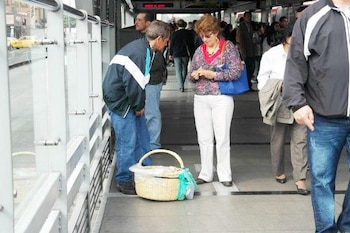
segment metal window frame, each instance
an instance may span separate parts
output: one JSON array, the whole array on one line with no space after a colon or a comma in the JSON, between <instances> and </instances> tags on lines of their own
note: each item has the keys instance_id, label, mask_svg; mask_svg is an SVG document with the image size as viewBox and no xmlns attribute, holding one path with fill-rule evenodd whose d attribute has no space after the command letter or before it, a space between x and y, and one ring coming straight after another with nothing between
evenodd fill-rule
<instances>
[{"instance_id":1,"label":"metal window frame","mask_svg":"<svg viewBox=\"0 0 350 233\"><path fill-rule=\"evenodd\" d=\"M2 0L0 5L0 33L0 54L4 54L0 59L0 72L6 76L0 82L0 101L1 105L0 124L2 131L0 143L3 153L0 157L0 173L2 188L0 195L0 224L3 230L10 233L15 232L85 232L93 227L91 222L96 204L107 187L103 185L112 164L111 153L109 149L110 126L108 114L102 98L102 77L107 65L102 64L111 59L115 44L114 25L105 21L101 22L99 16L91 16L82 10L78 10L65 5L61 0L18 0L47 10L47 37L56 43L44 44L48 46L46 64L46 79L33 81L33 97L40 105L33 107L37 172L39 178L34 190L25 203L21 203L18 211L14 209L11 144L11 114L10 107L8 62L6 40L5 4ZM66 92L65 47L63 24L63 16L67 14L77 19L78 40L83 41L75 45L78 51L80 70L78 77L80 85L78 89L73 92L79 99L76 109L68 109ZM67 122L74 125L70 136L68 132ZM105 36L110 43L103 43L101 34ZM81 113L74 116L69 115L70 112ZM37 73L40 68L32 67Z\"/></svg>"}]
</instances>

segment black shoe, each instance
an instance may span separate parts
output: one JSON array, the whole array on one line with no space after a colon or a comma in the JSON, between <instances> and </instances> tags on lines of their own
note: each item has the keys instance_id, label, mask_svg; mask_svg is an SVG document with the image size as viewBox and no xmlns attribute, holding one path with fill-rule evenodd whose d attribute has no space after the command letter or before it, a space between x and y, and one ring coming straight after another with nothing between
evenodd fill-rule
<instances>
[{"instance_id":1,"label":"black shoe","mask_svg":"<svg viewBox=\"0 0 350 233\"><path fill-rule=\"evenodd\" d=\"M303 182L305 184L300 187L304 187L306 186L305 181L305 179L302 179L300 180L295 183L297 191L298 194L303 195L308 195L309 193L309 191L305 188L299 188L298 184L299 182Z\"/></svg>"},{"instance_id":2,"label":"black shoe","mask_svg":"<svg viewBox=\"0 0 350 233\"><path fill-rule=\"evenodd\" d=\"M309 193L309 191L305 188L306 189L302 188L299 188L299 186L297 184L299 181L294 184L296 185L297 193L301 195L308 195ZM300 181L305 182L305 180L304 179L300 180ZM305 187L305 183L304 186L302 187Z\"/></svg>"},{"instance_id":3,"label":"black shoe","mask_svg":"<svg viewBox=\"0 0 350 233\"><path fill-rule=\"evenodd\" d=\"M310 192L306 189L302 189L298 188L298 187L296 184L297 192L298 194L303 195L308 195L309 193Z\"/></svg>"},{"instance_id":4,"label":"black shoe","mask_svg":"<svg viewBox=\"0 0 350 233\"><path fill-rule=\"evenodd\" d=\"M122 193L128 195L136 195L136 193L134 185L131 183L117 183L116 186L117 190Z\"/></svg>"},{"instance_id":5,"label":"black shoe","mask_svg":"<svg viewBox=\"0 0 350 233\"><path fill-rule=\"evenodd\" d=\"M195 180L197 185L199 185L203 184L208 183L208 182L200 178L198 178Z\"/></svg>"},{"instance_id":6,"label":"black shoe","mask_svg":"<svg viewBox=\"0 0 350 233\"><path fill-rule=\"evenodd\" d=\"M221 182L224 186L229 187L230 187L234 184L233 183L232 181L223 181L225 182Z\"/></svg>"},{"instance_id":7,"label":"black shoe","mask_svg":"<svg viewBox=\"0 0 350 233\"><path fill-rule=\"evenodd\" d=\"M284 178L279 179L281 178L276 178L276 182L282 184L283 184L287 182L287 180L288 179Z\"/></svg>"}]
</instances>

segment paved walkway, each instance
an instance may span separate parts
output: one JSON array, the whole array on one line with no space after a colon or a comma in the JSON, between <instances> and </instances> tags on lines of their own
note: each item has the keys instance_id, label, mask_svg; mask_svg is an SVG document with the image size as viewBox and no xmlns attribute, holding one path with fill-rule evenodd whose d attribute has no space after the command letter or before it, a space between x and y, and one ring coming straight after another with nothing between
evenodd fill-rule
<instances>
[{"instance_id":1,"label":"paved walkway","mask_svg":"<svg viewBox=\"0 0 350 233\"><path fill-rule=\"evenodd\" d=\"M292 177L290 158L286 160L286 173L288 181L286 184L280 184L275 181L271 171L269 149L269 127L263 124L260 115L257 92L250 92L235 98L235 108L231 133L231 161L234 183L233 187L225 187L215 179L213 183L200 185L193 200L166 202L158 202L143 199L137 196L127 196L116 191L115 186L112 180L110 191L103 197L106 205L102 207L101 227L99 232L106 233L215 233L251 232L306 233L314 232L314 224L310 196L303 196L296 194L296 189ZM186 83L187 87L184 93L177 91L173 68L169 67L169 79L161 94L161 106L163 121L163 129L161 137L162 146L178 153L195 178L199 175L200 160L193 115L193 88ZM343 200L342 190L345 190L349 174L347 170L345 156L343 156L339 168L337 180L337 190L341 193L336 195L336 214L339 214ZM170 156L157 154L152 156L155 164L177 166L178 162ZM286 153L289 154L289 144L286 144Z\"/></svg>"}]
</instances>

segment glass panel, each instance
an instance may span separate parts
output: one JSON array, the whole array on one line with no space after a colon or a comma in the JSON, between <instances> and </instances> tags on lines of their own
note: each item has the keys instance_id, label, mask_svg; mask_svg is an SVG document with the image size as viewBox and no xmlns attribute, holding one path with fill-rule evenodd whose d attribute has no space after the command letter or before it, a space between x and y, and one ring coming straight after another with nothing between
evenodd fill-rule
<instances>
[{"instance_id":1,"label":"glass panel","mask_svg":"<svg viewBox=\"0 0 350 233\"><path fill-rule=\"evenodd\" d=\"M46 69L47 53L47 48L39 43L45 38L46 16L46 11L39 8L15 1L8 1L6 8L7 45L8 47L9 63L11 111L12 137L13 165L14 186L17 196L15 199L15 208L19 205L32 190L31 189L36 181L37 175L37 170L36 153L34 142L34 109L38 96L35 97L34 86L38 80L45 80L47 75ZM39 123L45 125L45 121Z\"/></svg>"}]
</instances>

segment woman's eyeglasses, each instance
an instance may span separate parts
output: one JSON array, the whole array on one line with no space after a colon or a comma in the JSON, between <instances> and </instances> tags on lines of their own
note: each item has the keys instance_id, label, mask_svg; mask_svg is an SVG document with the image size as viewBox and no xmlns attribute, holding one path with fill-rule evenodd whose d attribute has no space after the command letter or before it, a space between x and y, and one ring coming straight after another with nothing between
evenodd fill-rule
<instances>
[{"instance_id":1,"label":"woman's eyeglasses","mask_svg":"<svg viewBox=\"0 0 350 233\"><path fill-rule=\"evenodd\" d=\"M211 37L212 33L205 35L201 35L199 36L203 39L204 38L209 39Z\"/></svg>"}]
</instances>

